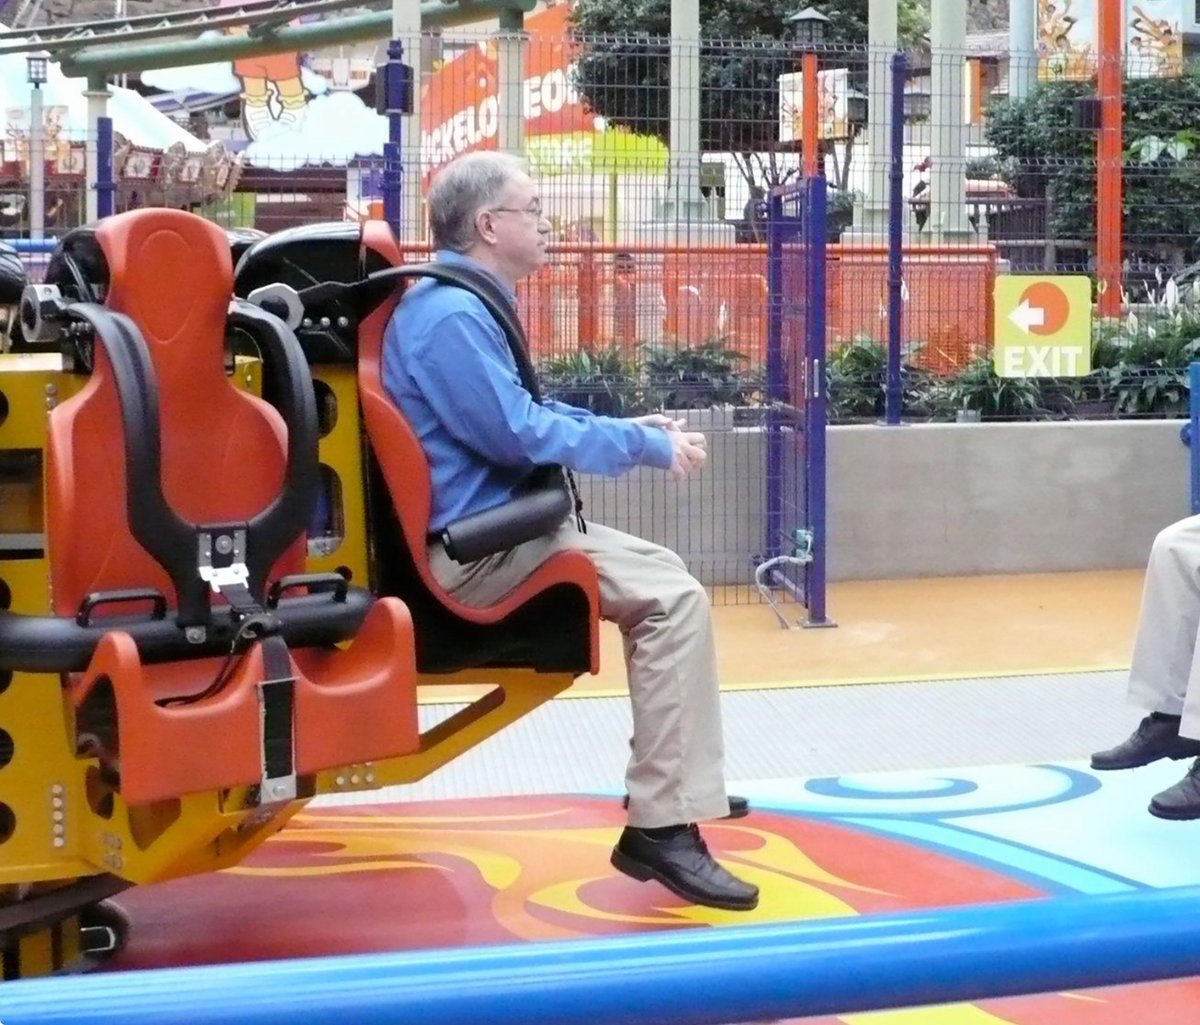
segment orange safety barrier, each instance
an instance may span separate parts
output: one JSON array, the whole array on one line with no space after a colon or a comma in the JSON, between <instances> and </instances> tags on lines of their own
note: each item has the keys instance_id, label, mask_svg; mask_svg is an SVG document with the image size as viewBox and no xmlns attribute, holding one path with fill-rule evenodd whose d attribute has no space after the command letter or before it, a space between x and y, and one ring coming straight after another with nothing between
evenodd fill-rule
<instances>
[{"instance_id":1,"label":"orange safety barrier","mask_svg":"<svg viewBox=\"0 0 1200 1025\"><path fill-rule=\"evenodd\" d=\"M664 253L663 274L667 340L684 346L716 342L747 357L747 365L762 365L766 358L767 308L767 250L760 245L693 248L689 251Z\"/></svg>"},{"instance_id":2,"label":"orange safety barrier","mask_svg":"<svg viewBox=\"0 0 1200 1025\"><path fill-rule=\"evenodd\" d=\"M759 244L702 247L569 243L551 245L547 265L518 286L518 307L527 329L534 360L617 347L631 361L640 345L689 346L716 341L747 356L746 367L765 364L768 302L767 246ZM952 372L990 348L994 318L993 293L998 257L993 246L905 246L903 271L906 291L902 335L911 364L939 372ZM828 324L831 349L864 336L883 343L887 337L888 266L886 246L833 244L827 248Z\"/></svg>"},{"instance_id":3,"label":"orange safety barrier","mask_svg":"<svg viewBox=\"0 0 1200 1025\"><path fill-rule=\"evenodd\" d=\"M913 246L904 248L903 276L906 290L903 312L902 337L911 365L941 373L951 373L965 366L972 358L990 349L994 323L993 292L997 268L996 248L990 246ZM880 342L887 339L888 275L888 254L886 246L855 246L833 245L828 248L828 319L831 347L865 336Z\"/></svg>"}]
</instances>

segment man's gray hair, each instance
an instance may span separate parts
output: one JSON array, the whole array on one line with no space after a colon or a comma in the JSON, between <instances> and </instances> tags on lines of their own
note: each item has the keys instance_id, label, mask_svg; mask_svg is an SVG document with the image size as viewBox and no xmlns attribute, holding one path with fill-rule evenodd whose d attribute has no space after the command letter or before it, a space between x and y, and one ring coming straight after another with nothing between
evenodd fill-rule
<instances>
[{"instance_id":1,"label":"man's gray hair","mask_svg":"<svg viewBox=\"0 0 1200 1025\"><path fill-rule=\"evenodd\" d=\"M510 154L490 151L467 154L455 159L434 177L427 199L431 232L436 248L462 253L470 249L478 238L474 220L480 211L497 203L506 187L516 176L528 172L524 160Z\"/></svg>"}]
</instances>

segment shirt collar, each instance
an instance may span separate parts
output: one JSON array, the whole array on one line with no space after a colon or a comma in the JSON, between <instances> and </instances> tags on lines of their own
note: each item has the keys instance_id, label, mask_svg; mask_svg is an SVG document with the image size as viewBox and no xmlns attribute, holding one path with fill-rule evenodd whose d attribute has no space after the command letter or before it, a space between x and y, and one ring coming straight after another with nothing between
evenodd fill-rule
<instances>
[{"instance_id":1,"label":"shirt collar","mask_svg":"<svg viewBox=\"0 0 1200 1025\"><path fill-rule=\"evenodd\" d=\"M472 267L484 273L501 288L503 292L512 302L516 302L516 294L513 288L507 283L503 281L478 261L464 254L445 249L438 249L433 256L436 262Z\"/></svg>"}]
</instances>

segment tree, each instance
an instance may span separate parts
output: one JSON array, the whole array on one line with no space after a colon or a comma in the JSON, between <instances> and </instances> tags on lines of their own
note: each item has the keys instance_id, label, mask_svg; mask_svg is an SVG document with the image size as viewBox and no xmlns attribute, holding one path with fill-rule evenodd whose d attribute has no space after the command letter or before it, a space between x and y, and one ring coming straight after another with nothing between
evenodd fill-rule
<instances>
[{"instance_id":1,"label":"tree","mask_svg":"<svg viewBox=\"0 0 1200 1025\"><path fill-rule=\"evenodd\" d=\"M1179 78L1134 78L1125 82L1123 199L1125 248L1132 266L1162 264L1174 269L1200 255L1200 135L1195 128L1200 110L1200 67L1192 66ZM1074 127L1074 101L1093 92L1092 83L1072 82L1040 83L1024 100L992 104L987 113L986 137L998 154L1001 171L1020 196L1049 199L1048 233L1055 238L1080 240L1090 247L1096 231L1096 133Z\"/></svg>"},{"instance_id":2,"label":"tree","mask_svg":"<svg viewBox=\"0 0 1200 1025\"><path fill-rule=\"evenodd\" d=\"M700 0L701 46L700 96L701 146L705 151L730 152L748 184L777 185L787 177L778 159L779 75L797 70L801 51L787 36L786 16L805 5L768 0ZM577 0L571 19L580 49L575 85L593 111L614 125L669 142L669 56L670 0ZM829 19L822 67L849 66L858 88L865 86L868 0L834 0L816 4ZM928 0L900 0L902 42L919 41L928 28Z\"/></svg>"}]
</instances>

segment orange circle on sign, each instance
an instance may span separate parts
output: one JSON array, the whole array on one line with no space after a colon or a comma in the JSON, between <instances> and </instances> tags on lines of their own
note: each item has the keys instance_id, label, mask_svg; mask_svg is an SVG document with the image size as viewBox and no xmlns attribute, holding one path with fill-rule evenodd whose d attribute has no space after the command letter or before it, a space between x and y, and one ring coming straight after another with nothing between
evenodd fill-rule
<instances>
[{"instance_id":1,"label":"orange circle on sign","mask_svg":"<svg viewBox=\"0 0 1200 1025\"><path fill-rule=\"evenodd\" d=\"M1041 322L1031 321L1029 329L1030 333L1043 336L1056 334L1065 327L1070 315L1070 302L1063 290L1053 283L1042 281L1030 285L1021 294L1019 303L1028 303L1030 310L1042 310Z\"/></svg>"}]
</instances>

